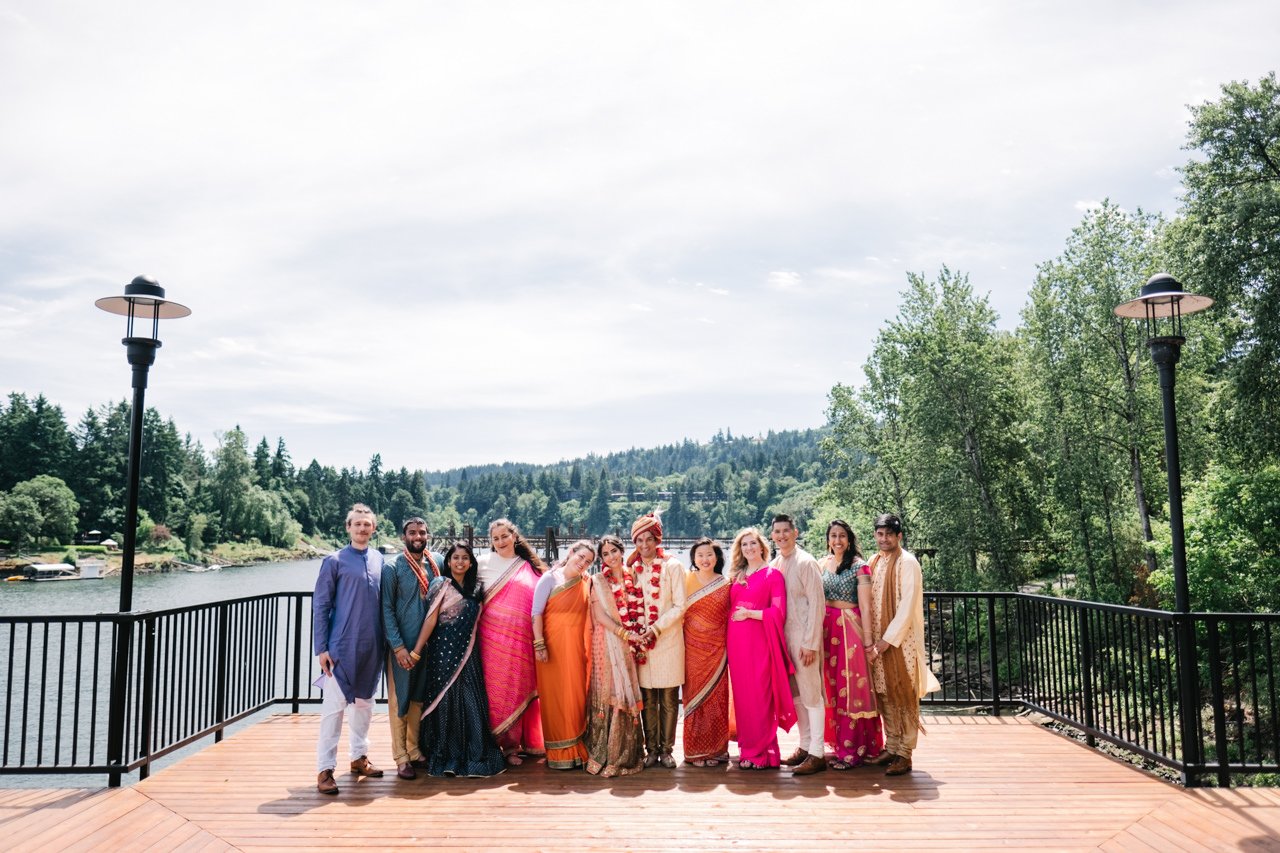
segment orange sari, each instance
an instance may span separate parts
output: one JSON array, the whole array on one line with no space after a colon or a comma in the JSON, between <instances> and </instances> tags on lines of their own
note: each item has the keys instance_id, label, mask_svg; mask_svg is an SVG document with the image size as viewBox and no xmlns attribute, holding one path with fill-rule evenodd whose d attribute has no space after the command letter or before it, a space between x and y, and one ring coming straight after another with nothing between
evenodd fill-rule
<instances>
[{"instance_id":1,"label":"orange sari","mask_svg":"<svg viewBox=\"0 0 1280 853\"><path fill-rule=\"evenodd\" d=\"M548 768L567 769L585 765L588 755L585 744L590 635L589 603L590 585L585 577L579 577L565 583L553 590L543 613L543 634L548 654L548 662L536 661L538 688Z\"/></svg>"},{"instance_id":2,"label":"orange sari","mask_svg":"<svg viewBox=\"0 0 1280 853\"><path fill-rule=\"evenodd\" d=\"M684 719L683 744L686 761L727 760L730 731L729 680L727 674L727 629L729 613L729 581L721 575L698 589L694 571L687 575L687 600L684 624L686 679L683 688Z\"/></svg>"}]
</instances>

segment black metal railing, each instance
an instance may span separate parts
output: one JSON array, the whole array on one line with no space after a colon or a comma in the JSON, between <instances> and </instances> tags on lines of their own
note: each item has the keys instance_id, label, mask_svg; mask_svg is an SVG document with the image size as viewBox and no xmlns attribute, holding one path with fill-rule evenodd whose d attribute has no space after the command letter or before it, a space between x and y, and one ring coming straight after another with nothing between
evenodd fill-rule
<instances>
[{"instance_id":1,"label":"black metal railing","mask_svg":"<svg viewBox=\"0 0 1280 853\"><path fill-rule=\"evenodd\" d=\"M1179 691L1178 614L1015 593L935 593L925 595L926 645L942 690L922 700L928 706L972 706L997 714L1013 709L1031 709L1080 731L1090 744L1103 740L1178 771L1189 785L1209 774L1226 786L1232 773L1280 773L1280 614L1192 614L1199 704L1187 710L1191 743L1182 743ZM0 666L4 667L0 773L106 773L112 785L134 769L145 779L153 761L209 736L220 741L227 726L276 705L287 704L294 713L321 700L311 642L310 593L279 593L158 611L86 616L0 616ZM115 641L121 635L129 636L127 691L122 708L110 707ZM109 761L106 746L114 729L124 746L119 763Z\"/></svg>"}]
</instances>

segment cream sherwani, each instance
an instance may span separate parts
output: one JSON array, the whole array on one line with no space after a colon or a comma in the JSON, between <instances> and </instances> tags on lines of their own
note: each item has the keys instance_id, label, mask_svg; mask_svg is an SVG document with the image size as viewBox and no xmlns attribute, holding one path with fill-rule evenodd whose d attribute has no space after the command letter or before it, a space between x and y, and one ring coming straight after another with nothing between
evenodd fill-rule
<instances>
[{"instance_id":1,"label":"cream sherwani","mask_svg":"<svg viewBox=\"0 0 1280 853\"><path fill-rule=\"evenodd\" d=\"M820 568L814 557L798 546L788 558L779 553L771 564L783 572L786 583L787 609L785 632L789 652L796 670L792 677L793 695L798 696L801 704L807 707L823 707L825 702L822 677L822 635L825 610L825 597ZM814 661L808 668L802 664L801 650L814 652Z\"/></svg>"},{"instance_id":2,"label":"cream sherwani","mask_svg":"<svg viewBox=\"0 0 1280 853\"><path fill-rule=\"evenodd\" d=\"M921 566L913 554L903 549L897 565L898 587L898 600L894 619L886 625L882 612L886 562L883 553L877 553L872 559L872 638L867 642L874 643L881 639L902 650L907 667L916 685L918 696L922 698L929 693L941 689L927 662L924 639L923 587ZM875 658L872 667L873 684L877 693L883 694L886 689L882 660Z\"/></svg>"},{"instance_id":3,"label":"cream sherwani","mask_svg":"<svg viewBox=\"0 0 1280 853\"><path fill-rule=\"evenodd\" d=\"M640 564L637 573L637 582L644 592L645 612L647 617L650 604L657 604L659 615L656 623L650 623L650 628L656 625L659 635L654 648L647 651L647 662L639 667L640 686L645 689L680 687L685 680L683 619L686 603L685 570L681 562L672 556L663 562L659 578L659 597L656 601L652 596L653 566Z\"/></svg>"}]
</instances>

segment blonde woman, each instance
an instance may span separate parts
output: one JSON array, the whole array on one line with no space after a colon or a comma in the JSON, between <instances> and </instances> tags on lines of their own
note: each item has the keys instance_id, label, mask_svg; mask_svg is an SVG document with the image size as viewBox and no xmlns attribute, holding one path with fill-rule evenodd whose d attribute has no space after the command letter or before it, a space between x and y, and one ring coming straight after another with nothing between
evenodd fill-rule
<instances>
[{"instance_id":1,"label":"blonde woman","mask_svg":"<svg viewBox=\"0 0 1280 853\"><path fill-rule=\"evenodd\" d=\"M788 677L794 668L788 654L784 629L786 617L786 587L782 573L766 564L768 548L762 532L755 528L746 528L737 535L731 549L730 621L728 628L728 664L740 753L739 768L751 770L778 769L780 762L777 729L789 730L797 719Z\"/></svg>"}]
</instances>

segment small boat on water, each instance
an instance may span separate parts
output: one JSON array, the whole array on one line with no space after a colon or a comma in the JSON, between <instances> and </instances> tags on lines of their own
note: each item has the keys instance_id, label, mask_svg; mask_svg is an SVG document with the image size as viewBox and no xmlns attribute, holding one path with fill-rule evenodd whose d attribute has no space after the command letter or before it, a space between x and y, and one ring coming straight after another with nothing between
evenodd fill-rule
<instances>
[{"instance_id":1,"label":"small boat on water","mask_svg":"<svg viewBox=\"0 0 1280 853\"><path fill-rule=\"evenodd\" d=\"M23 579L29 581L53 581L95 579L101 579L100 564L87 563L82 569L65 563L35 563L23 567Z\"/></svg>"}]
</instances>

